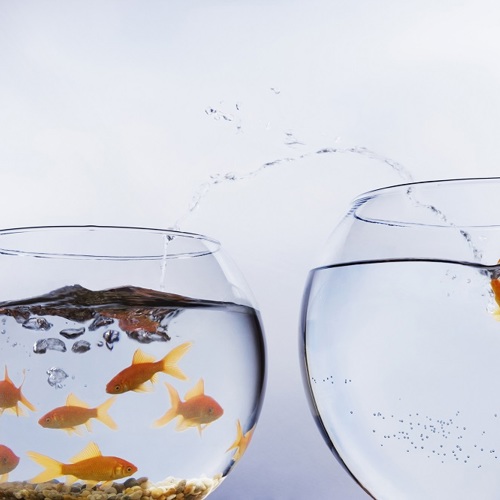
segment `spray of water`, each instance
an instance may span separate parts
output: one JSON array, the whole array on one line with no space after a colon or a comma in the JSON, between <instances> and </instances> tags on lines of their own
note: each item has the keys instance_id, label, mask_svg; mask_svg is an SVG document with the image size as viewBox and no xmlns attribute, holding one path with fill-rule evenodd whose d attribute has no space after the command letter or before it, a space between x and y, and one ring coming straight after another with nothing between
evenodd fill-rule
<instances>
[{"instance_id":1,"label":"spray of water","mask_svg":"<svg viewBox=\"0 0 500 500\"><path fill-rule=\"evenodd\" d=\"M196 188L187 208L177 219L170 229L175 230L180 230L183 223L199 208L203 201L215 186L225 183L233 183L248 180L257 176L271 168L275 168L316 156L344 154L362 156L371 161L387 166L399 176L403 183L410 183L414 181L413 176L407 168L396 160L392 159L363 146L355 146L347 147L326 147L316 150L291 156L286 156L264 163L257 168L240 174L233 172L217 173L210 175L208 179ZM422 203L415 196L411 186L406 193L414 204L432 212L443 224L453 227L457 227L442 211L435 206ZM229 122L233 122L236 118L231 114L212 107L205 108L205 113L214 119ZM469 233L462 229L457 228L468 244L472 252L474 260L480 262L482 255L481 251L475 246ZM166 235L164 243L164 256L161 269L161 288L164 288L167 267L168 245L172 238ZM286 131L284 143L288 147L305 146L303 142L299 141L291 131ZM273 87L269 89L276 95L281 94L280 90ZM241 120L238 120L237 131L241 131ZM234 109L239 113L240 105L236 104Z\"/></svg>"}]
</instances>

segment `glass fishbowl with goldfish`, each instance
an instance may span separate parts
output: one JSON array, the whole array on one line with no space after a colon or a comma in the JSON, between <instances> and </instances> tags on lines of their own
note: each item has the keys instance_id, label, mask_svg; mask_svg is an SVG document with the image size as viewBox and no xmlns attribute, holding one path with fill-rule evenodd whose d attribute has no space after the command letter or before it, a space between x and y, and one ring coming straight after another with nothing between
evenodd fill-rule
<instances>
[{"instance_id":1,"label":"glass fishbowl with goldfish","mask_svg":"<svg viewBox=\"0 0 500 500\"><path fill-rule=\"evenodd\" d=\"M496 499L500 497L500 303L500 178L433 181L387 187L360 195L332 234L320 262L310 273L304 296L301 338L304 378L315 418L326 442L339 462L347 469L366 492L376 499Z\"/></svg>"},{"instance_id":2,"label":"glass fishbowl with goldfish","mask_svg":"<svg viewBox=\"0 0 500 500\"><path fill-rule=\"evenodd\" d=\"M223 481L249 445L261 408L265 383L265 346L261 320L243 278L215 240L196 234L154 229L86 226L16 228L0 231L0 351L0 498L90 498L95 500L152 498L161 500L205 498Z\"/></svg>"}]
</instances>

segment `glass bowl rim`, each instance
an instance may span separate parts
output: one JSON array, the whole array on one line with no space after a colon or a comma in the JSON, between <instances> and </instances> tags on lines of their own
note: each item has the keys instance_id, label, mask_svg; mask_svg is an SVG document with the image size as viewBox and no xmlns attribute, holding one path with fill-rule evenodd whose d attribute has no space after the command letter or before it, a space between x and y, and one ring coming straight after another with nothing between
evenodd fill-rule
<instances>
[{"instance_id":1,"label":"glass bowl rim","mask_svg":"<svg viewBox=\"0 0 500 500\"><path fill-rule=\"evenodd\" d=\"M161 260L199 257L212 254L220 250L221 244L218 240L198 233L169 229L154 228L138 226L104 225L85 224L77 225L52 225L26 226L0 229L0 255L42 258L88 259L101 260ZM124 231L144 234L148 233L160 236L166 236L163 247L163 251L147 255L143 254L124 253L120 255L92 253L64 252L50 251L52 252L31 251L19 249L19 245L4 245L1 237L22 233L41 233L45 231L55 232L60 231L87 231L91 232L96 231ZM204 248L190 251L167 251L168 242L176 238L204 242Z\"/></svg>"},{"instance_id":2,"label":"glass bowl rim","mask_svg":"<svg viewBox=\"0 0 500 500\"><path fill-rule=\"evenodd\" d=\"M385 186L364 192L355 197L351 205L350 214L360 221L371 223L377 223L396 226L415 226L422 225L446 228L465 228L469 227L480 228L498 228L499 224L490 224L486 225L476 224L460 224L440 223L426 224L401 220L396 217L392 219L361 216L358 212L358 208L368 201L377 197L411 189L412 187L441 185L480 184L485 184L493 181L496 183L500 182L500 176L490 176L488 177L474 177L452 178L446 178L416 181Z\"/></svg>"}]
</instances>

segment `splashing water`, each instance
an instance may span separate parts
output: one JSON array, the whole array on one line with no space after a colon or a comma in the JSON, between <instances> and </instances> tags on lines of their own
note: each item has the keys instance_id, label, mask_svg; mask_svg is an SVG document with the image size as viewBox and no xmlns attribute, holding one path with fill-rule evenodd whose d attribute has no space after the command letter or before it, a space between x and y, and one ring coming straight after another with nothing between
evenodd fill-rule
<instances>
[{"instance_id":1,"label":"splashing water","mask_svg":"<svg viewBox=\"0 0 500 500\"><path fill-rule=\"evenodd\" d=\"M179 230L183 222L199 207L203 200L212 189L216 185L227 182L236 182L250 179L262 173L267 169L298 161L318 155L335 154L352 154L364 156L371 160L377 161L389 166L397 173L404 182L412 182L413 178L409 171L400 163L392 159L379 154L365 147L357 146L344 148L338 147L326 147L315 151L294 156L285 157L264 163L256 169L242 174L237 174L234 172L218 173L210 175L209 179L197 188L185 213L180 216L170 229ZM286 132L287 137L292 140L294 144L304 145L303 143L296 140L291 132Z\"/></svg>"},{"instance_id":2,"label":"splashing water","mask_svg":"<svg viewBox=\"0 0 500 500\"><path fill-rule=\"evenodd\" d=\"M211 190L216 186L225 183L231 183L248 180L257 176L269 169L300 161L317 156L343 154L358 155L387 166L395 172L404 183L410 183L415 180L409 170L399 162L363 146L356 145L348 147L325 147L312 151L291 156L286 156L261 164L258 168L239 174L231 171L211 174L208 180L199 185L195 191L187 208L169 229L177 231L181 229L182 224L197 210ZM419 206L431 212L443 223L451 227L456 227L471 249L473 259L477 262L481 261L482 253L475 245L469 233L459 228L436 206L423 203L416 198L413 187L409 187L407 193L409 198L415 206ZM167 264L168 246L173 236L165 236L163 259L161 269L160 289L164 290ZM216 120L231 122L235 119L233 115L219 110L213 107L205 108L205 113ZM306 144L297 139L292 131L285 131L284 144L289 147L306 146ZM282 91L274 87L270 87L271 92L275 95L279 95ZM236 102L235 109L237 113L241 110L240 104ZM238 131L242 131L241 120L237 126Z\"/></svg>"}]
</instances>

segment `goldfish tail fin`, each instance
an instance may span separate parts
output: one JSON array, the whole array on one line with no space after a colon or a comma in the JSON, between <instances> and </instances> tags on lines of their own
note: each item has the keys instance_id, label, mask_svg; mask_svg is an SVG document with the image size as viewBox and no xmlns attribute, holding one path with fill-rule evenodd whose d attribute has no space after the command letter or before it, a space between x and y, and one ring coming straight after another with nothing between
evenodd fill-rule
<instances>
[{"instance_id":1,"label":"goldfish tail fin","mask_svg":"<svg viewBox=\"0 0 500 500\"><path fill-rule=\"evenodd\" d=\"M20 402L29 409L34 412L36 411L36 409L27 399L21 392L20 395Z\"/></svg>"},{"instance_id":2,"label":"goldfish tail fin","mask_svg":"<svg viewBox=\"0 0 500 500\"><path fill-rule=\"evenodd\" d=\"M165 384L169 392L172 407L160 418L153 423L153 427L160 427L166 424L172 420L178 415L178 411L180 403L180 398L177 392L174 387L167 383Z\"/></svg>"},{"instance_id":3,"label":"goldfish tail fin","mask_svg":"<svg viewBox=\"0 0 500 500\"><path fill-rule=\"evenodd\" d=\"M172 376L181 380L187 380L188 377L185 375L181 369L177 367L177 362L185 355L192 345L192 342L187 342L178 346L168 353L162 360L162 371Z\"/></svg>"},{"instance_id":4,"label":"goldfish tail fin","mask_svg":"<svg viewBox=\"0 0 500 500\"><path fill-rule=\"evenodd\" d=\"M233 449L239 448L240 445L243 437L243 433L241 424L239 420L237 422L237 435L235 440L232 444L226 451L227 452Z\"/></svg>"},{"instance_id":5,"label":"goldfish tail fin","mask_svg":"<svg viewBox=\"0 0 500 500\"><path fill-rule=\"evenodd\" d=\"M114 430L118 429L116 422L109 416L108 411L111 406L115 401L116 397L111 397L103 403L97 408L97 419L110 428Z\"/></svg>"},{"instance_id":6,"label":"goldfish tail fin","mask_svg":"<svg viewBox=\"0 0 500 500\"><path fill-rule=\"evenodd\" d=\"M27 453L30 458L41 466L46 469L29 481L35 483L39 483L49 481L62 475L62 463L59 462L47 456L34 452L29 452Z\"/></svg>"}]
</instances>

